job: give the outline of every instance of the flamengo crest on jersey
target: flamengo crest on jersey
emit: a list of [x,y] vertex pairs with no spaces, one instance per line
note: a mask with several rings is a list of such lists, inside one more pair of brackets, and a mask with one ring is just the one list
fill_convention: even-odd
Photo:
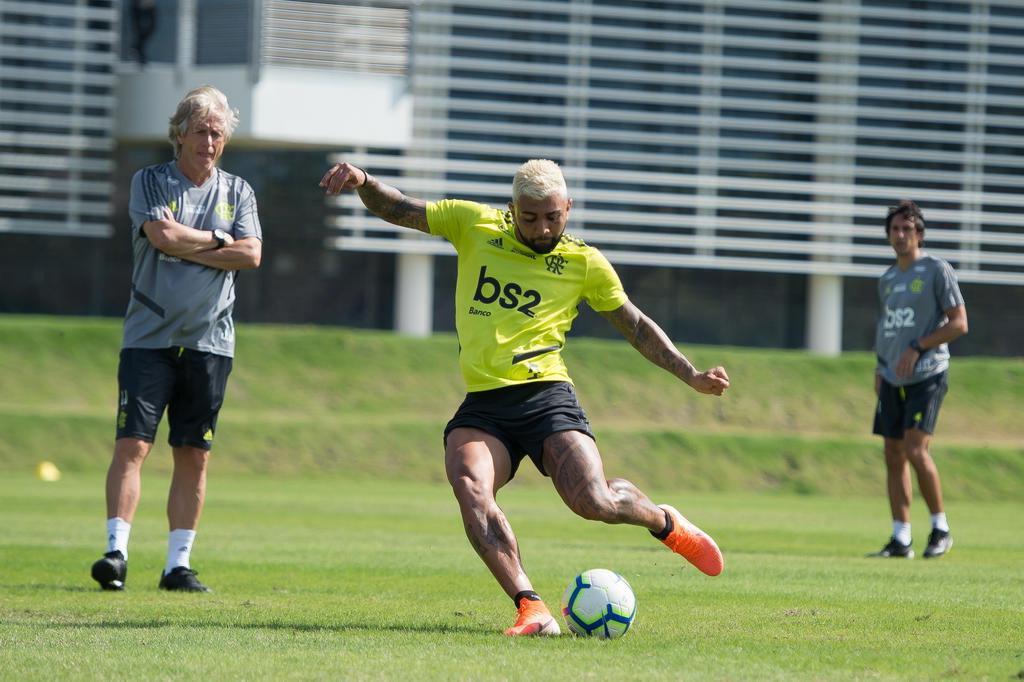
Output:
[[516,239],[511,213],[470,201],[446,200],[426,205],[429,231],[450,241],[458,253],[458,276],[455,295],[457,328],[460,345],[460,366],[469,392],[480,391],[534,381],[571,381],[560,353],[582,300],[597,312],[614,310],[628,301],[618,277],[608,260],[595,248],[566,233],[551,254],[537,254]]

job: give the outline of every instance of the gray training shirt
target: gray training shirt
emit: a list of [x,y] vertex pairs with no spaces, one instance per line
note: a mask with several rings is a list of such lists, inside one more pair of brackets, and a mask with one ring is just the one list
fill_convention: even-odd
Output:
[[217,168],[202,186],[196,186],[180,172],[175,161],[142,168],[133,177],[130,190],[129,210],[132,226],[133,267],[131,296],[125,318],[122,348],[166,348],[178,346],[233,357],[235,340],[232,314],[236,272],[209,267],[164,254],[153,247],[141,227],[147,221],[162,219],[163,207],[169,207],[178,222],[197,229],[211,231],[220,228],[237,240],[249,237],[263,239],[253,189],[244,180]]
[[876,351],[878,358],[878,371],[887,382],[897,386],[914,384],[947,370],[950,357],[947,344],[925,350],[909,377],[897,378],[894,373],[899,358],[913,340],[928,335],[947,321],[944,311],[964,304],[954,270],[946,261],[923,253],[905,273],[896,265],[891,266],[880,278],[878,284],[881,313],[876,332]]

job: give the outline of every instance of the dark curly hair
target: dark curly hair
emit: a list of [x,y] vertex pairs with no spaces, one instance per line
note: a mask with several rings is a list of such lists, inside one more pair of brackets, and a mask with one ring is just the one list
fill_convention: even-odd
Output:
[[924,244],[923,237],[925,229],[925,223],[921,209],[914,201],[907,199],[903,199],[896,205],[889,208],[887,212],[885,223],[886,235],[888,236],[891,230],[891,224],[893,219],[898,216],[908,217],[914,219],[916,232],[922,236],[920,243],[921,247]]

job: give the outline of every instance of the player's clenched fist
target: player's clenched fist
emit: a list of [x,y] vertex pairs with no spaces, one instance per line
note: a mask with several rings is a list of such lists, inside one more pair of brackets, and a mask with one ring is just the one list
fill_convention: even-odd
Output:
[[319,186],[325,188],[326,194],[333,195],[338,194],[343,190],[356,189],[364,185],[367,180],[367,172],[349,163],[340,163],[332,166],[325,174],[319,183]]
[[701,393],[716,395],[722,395],[726,389],[731,385],[727,374],[724,368],[720,366],[715,367],[697,375],[691,384],[692,388]]

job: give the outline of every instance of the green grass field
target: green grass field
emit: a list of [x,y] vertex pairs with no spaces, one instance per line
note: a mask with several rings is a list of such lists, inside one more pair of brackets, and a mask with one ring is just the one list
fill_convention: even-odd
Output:
[[[553,607],[575,572],[601,566],[625,575],[640,601],[636,625],[622,641],[510,640],[501,635],[514,611],[467,542],[441,466],[440,430],[462,396],[453,336],[412,341],[376,331],[243,325],[211,470],[207,506],[192,559],[214,595],[170,595],[155,588],[166,549],[165,501],[170,454],[159,441],[145,469],[142,501],[132,534],[127,593],[99,592],[87,571],[103,549],[103,480],[112,444],[120,321],[0,315],[0,679],[523,679],[1024,679],[1024,538],[1020,533],[1024,479],[1024,360],[956,358],[933,452],[942,473],[956,547],[942,560],[882,561],[862,558],[882,545],[889,530],[879,441],[867,434],[873,404],[869,353],[822,360],[797,352],[698,347],[684,349],[698,365],[726,364],[734,386],[723,400],[698,396],[648,364],[624,343],[572,338],[566,357],[598,436],[609,475],[629,477],[713,533],[726,554],[726,573],[705,578],[640,530],[581,521],[563,507],[549,484],[527,465],[499,499],[519,535],[524,562],[537,588]],[[31,476],[36,462],[53,460],[65,474],[59,482],[45,483]],[[921,552],[929,519],[919,499],[913,507],[916,547]]]
[[627,576],[639,598],[635,628],[613,643],[564,636],[553,641],[509,640],[499,633],[513,619],[513,609],[467,544],[450,494],[442,485],[408,482],[355,482],[331,477],[279,478],[215,475],[193,562],[216,592],[211,595],[167,594],[155,588],[166,548],[161,495],[166,477],[152,475],[133,533],[127,592],[107,594],[94,588],[87,571],[101,544],[102,475],[73,475],[51,484],[19,474],[0,481],[0,513],[4,575],[0,592],[0,678],[16,680],[117,677],[128,679],[858,679],[1013,679],[1023,675],[1024,542],[1019,532],[1021,504],[978,502],[956,512],[957,547],[943,560],[886,561],[861,558],[879,543],[878,500],[834,500],[816,495],[663,494],[717,536],[727,557],[726,572],[718,578],[704,577],[636,528],[606,526],[577,519],[562,507],[553,491],[540,486],[511,487],[500,501],[520,534],[523,557],[540,593],[555,604],[574,572],[593,567],[609,567]]

